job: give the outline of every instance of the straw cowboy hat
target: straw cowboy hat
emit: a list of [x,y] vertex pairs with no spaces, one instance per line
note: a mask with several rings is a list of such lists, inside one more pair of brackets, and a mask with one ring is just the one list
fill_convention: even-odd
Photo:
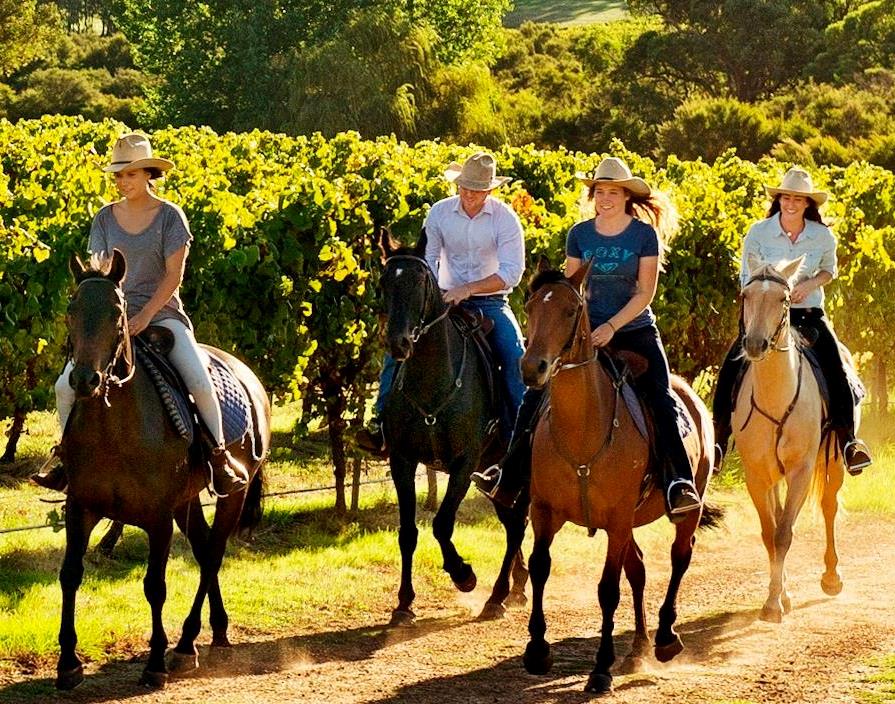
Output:
[[811,176],[803,169],[799,167],[793,167],[787,171],[782,180],[780,186],[776,188],[765,185],[764,187],[767,195],[773,197],[783,193],[803,196],[813,200],[818,207],[825,203],[828,197],[828,193],[823,191],[815,191],[813,185]]
[[587,186],[591,187],[598,183],[611,183],[623,187],[635,195],[640,196],[650,196],[651,188],[643,179],[633,176],[628,166],[621,159],[614,157],[607,157],[601,161],[591,176],[581,172],[576,173],[576,177]]
[[444,175],[447,180],[469,190],[478,191],[488,191],[512,181],[510,177],[496,176],[496,161],[493,155],[483,152],[477,152],[466,160],[462,166],[456,162],[452,162],[445,171]]
[[112,151],[112,160],[111,164],[103,168],[103,172],[118,172],[126,169],[147,168],[156,168],[162,171],[167,171],[175,165],[167,159],[153,157],[151,145],[148,138],[143,135],[132,133],[124,135],[117,140]]

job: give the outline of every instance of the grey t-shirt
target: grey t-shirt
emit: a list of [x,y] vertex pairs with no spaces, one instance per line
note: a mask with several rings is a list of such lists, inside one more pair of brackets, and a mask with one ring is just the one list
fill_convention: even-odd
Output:
[[[186,218],[181,208],[167,201],[162,201],[151,223],[141,232],[133,234],[122,229],[113,213],[113,205],[107,205],[98,212],[92,223],[88,247],[91,253],[104,253],[110,256],[114,249],[119,249],[125,257],[127,271],[122,286],[127,302],[129,318],[141,310],[154,294],[166,273],[166,259],[184,246],[189,246],[192,238]],[[183,308],[178,289],[154,317],[152,322],[174,318],[191,327],[191,323]]]

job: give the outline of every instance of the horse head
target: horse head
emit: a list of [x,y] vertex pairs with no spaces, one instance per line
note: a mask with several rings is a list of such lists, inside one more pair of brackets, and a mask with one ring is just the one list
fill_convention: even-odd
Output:
[[404,361],[412,355],[414,344],[447,309],[442,300],[437,282],[425,259],[426,239],[424,228],[415,247],[401,247],[393,240],[387,230],[383,229],[380,235],[379,241],[384,269],[380,280],[387,317],[386,342],[389,352],[396,361]]
[[526,385],[540,388],[545,385],[556,368],[564,353],[572,353],[576,342],[589,350],[589,326],[586,313],[586,287],[593,260],[589,260],[567,279],[560,271],[548,269],[543,261],[539,263],[539,270],[529,285],[530,297],[525,307],[528,319],[528,339],[525,352],[521,360],[523,379]]
[[86,267],[78,256],[73,254],[68,264],[78,286],[70,301],[66,315],[71,359],[73,367],[69,377],[69,383],[79,398],[96,397],[105,391],[109,383],[124,383],[114,372],[121,363],[129,372],[132,368],[131,352],[124,295],[120,286],[126,272],[125,260],[120,251],[115,250],[111,257],[93,256]]
[[750,277],[742,289],[743,313],[743,347],[746,358],[751,361],[761,360],[772,350],[785,351],[789,346],[781,345],[789,336],[789,312],[791,305],[791,294],[799,270],[804,260],[804,255],[795,260],[774,265],[763,261],[753,253],[748,259]]

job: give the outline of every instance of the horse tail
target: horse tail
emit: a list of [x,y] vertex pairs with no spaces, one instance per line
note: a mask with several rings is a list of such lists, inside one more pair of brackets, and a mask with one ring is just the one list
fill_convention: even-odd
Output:
[[263,513],[263,499],[266,482],[263,461],[253,476],[246,491],[246,496],[238,524],[235,532],[250,534],[260,523]]
[[714,529],[720,527],[724,518],[726,511],[722,506],[713,504],[705,503],[699,521],[698,528],[703,529]]
[[835,462],[842,462],[843,458],[839,450],[836,433],[827,427],[823,433],[818,451],[818,455],[816,459],[809,494],[814,504],[820,507],[828,479],[828,466]]

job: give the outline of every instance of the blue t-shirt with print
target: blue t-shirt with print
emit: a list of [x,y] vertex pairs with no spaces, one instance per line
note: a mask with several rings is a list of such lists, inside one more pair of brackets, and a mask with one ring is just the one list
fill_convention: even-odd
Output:
[[[588,287],[588,312],[592,329],[604,323],[624,307],[636,292],[640,257],[658,256],[659,250],[658,238],[655,230],[651,225],[635,218],[621,233],[613,236],[605,236],[596,231],[594,218],[575,224],[568,233],[566,245],[566,255],[586,262],[590,258],[594,259]],[[655,323],[655,316],[649,306],[621,329],[626,330],[636,329]]]

